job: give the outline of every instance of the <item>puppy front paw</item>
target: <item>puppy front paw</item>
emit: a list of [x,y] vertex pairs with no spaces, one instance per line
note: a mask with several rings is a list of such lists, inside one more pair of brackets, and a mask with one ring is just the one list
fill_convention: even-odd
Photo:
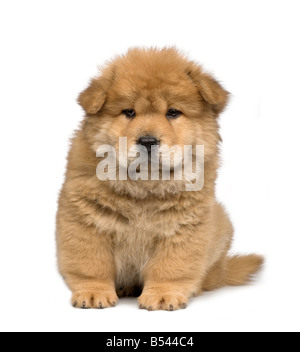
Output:
[[92,308],[97,309],[102,309],[116,306],[118,302],[118,298],[115,291],[111,290],[112,291],[90,290],[84,290],[75,292],[74,291],[71,302],[74,308],[88,309]]
[[139,301],[140,309],[145,309],[149,311],[163,310],[170,311],[174,311],[187,308],[188,301],[188,297],[180,292],[176,289],[172,290],[165,290],[161,288],[148,288],[150,289],[145,289],[141,296],[139,297]]

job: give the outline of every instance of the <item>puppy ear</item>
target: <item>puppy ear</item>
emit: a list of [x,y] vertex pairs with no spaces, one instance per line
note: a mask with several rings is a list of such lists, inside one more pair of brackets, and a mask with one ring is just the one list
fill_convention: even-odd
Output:
[[208,74],[203,72],[201,68],[197,64],[192,64],[192,66],[188,69],[187,74],[193,81],[196,85],[200,93],[203,98],[212,108],[218,115],[224,110],[227,105],[229,98],[230,93],[226,91],[217,80],[215,80],[212,76]]
[[79,95],[78,102],[86,112],[88,114],[97,114],[101,109],[105,103],[107,97],[107,93],[112,82],[114,74],[113,70],[114,69],[110,66],[103,70],[102,75],[98,78],[91,80],[89,87],[85,90]]
[[92,80],[89,87],[81,93],[78,99],[78,102],[86,112],[88,114],[97,114],[100,110],[104,104],[106,99],[106,93],[98,81],[94,79],[95,80]]

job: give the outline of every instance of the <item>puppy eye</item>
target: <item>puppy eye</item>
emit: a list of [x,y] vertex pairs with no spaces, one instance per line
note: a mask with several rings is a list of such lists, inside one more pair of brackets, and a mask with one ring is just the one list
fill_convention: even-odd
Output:
[[169,109],[169,111],[167,113],[167,117],[171,119],[173,119],[178,118],[181,114],[182,116],[182,112],[178,110],[174,109]]
[[126,117],[130,118],[134,118],[136,115],[136,114],[135,110],[131,109],[126,109],[122,112]]

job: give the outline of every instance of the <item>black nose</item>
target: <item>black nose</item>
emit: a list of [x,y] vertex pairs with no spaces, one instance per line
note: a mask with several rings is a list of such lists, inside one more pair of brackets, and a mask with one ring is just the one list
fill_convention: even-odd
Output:
[[148,152],[151,152],[151,146],[155,146],[160,144],[159,143],[158,139],[152,136],[142,136],[144,137],[140,137],[137,144],[140,145],[145,146],[147,148]]

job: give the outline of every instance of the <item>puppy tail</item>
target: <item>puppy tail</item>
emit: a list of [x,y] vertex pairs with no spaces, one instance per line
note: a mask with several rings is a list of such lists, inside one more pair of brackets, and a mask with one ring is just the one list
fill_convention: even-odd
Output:
[[241,286],[251,282],[262,267],[264,260],[262,256],[251,254],[253,255],[241,256],[229,256],[224,259],[216,264],[208,273],[204,281],[202,289],[205,291],[210,291],[226,286]]
[[227,261],[225,277],[225,285],[234,286],[239,286],[244,285],[251,282],[255,278],[255,274],[257,274],[261,269],[265,259],[261,256],[252,254],[253,255],[241,256],[237,256],[227,257],[226,261]]

